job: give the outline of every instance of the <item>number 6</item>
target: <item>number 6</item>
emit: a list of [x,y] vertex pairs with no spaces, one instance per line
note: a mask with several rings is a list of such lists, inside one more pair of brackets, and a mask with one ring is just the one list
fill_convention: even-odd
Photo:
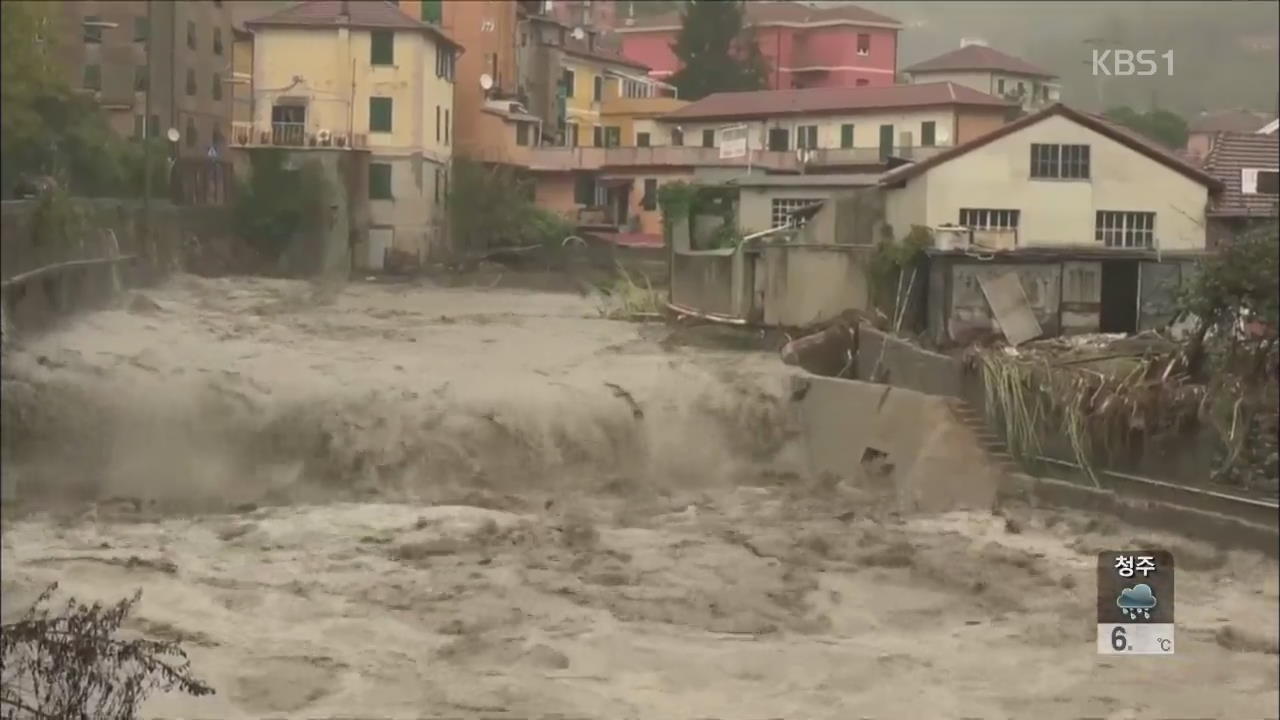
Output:
[[1111,633],[1111,644],[1114,650],[1119,651],[1123,651],[1127,649],[1127,643],[1124,626],[1116,626]]

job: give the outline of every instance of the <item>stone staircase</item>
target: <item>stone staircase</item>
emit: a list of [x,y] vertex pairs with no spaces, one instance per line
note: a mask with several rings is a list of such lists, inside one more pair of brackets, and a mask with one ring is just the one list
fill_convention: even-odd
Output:
[[1009,452],[1005,441],[989,427],[983,414],[974,408],[965,400],[958,398],[947,398],[946,403],[955,418],[973,431],[981,446],[993,465],[1006,475],[1026,472]]

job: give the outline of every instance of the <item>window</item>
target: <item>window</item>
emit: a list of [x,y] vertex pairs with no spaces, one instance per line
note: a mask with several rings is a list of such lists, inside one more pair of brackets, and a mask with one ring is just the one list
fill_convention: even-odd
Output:
[[894,140],[894,126],[891,124],[882,124],[879,129],[879,153],[881,160],[893,154]]
[[444,201],[447,203],[450,197],[449,182],[450,177],[448,168],[446,167],[442,172],[442,179],[443,183],[442,194]]
[[148,39],[149,33],[149,24],[146,16],[134,17],[134,29],[133,40],[136,42],[144,42]]
[[611,148],[620,146],[621,134],[620,132],[621,128],[616,126],[609,126],[604,128],[604,133],[605,147]]
[[1277,195],[1277,171],[1269,169],[1249,168],[1241,168],[1241,193],[1247,195]]
[[387,97],[371,97],[369,103],[369,132],[381,132],[388,133],[392,132],[393,100]]
[[603,127],[598,125],[593,127],[593,131],[592,138],[594,147],[602,147],[604,143],[603,140]]
[[221,28],[214,28],[213,31],[212,47],[215,55],[223,55],[223,40]]
[[564,88],[564,96],[567,98],[573,98],[574,96],[575,76],[574,71],[566,69],[567,70],[563,70],[561,83]]
[[1020,211],[1015,209],[981,209],[961,208],[959,215],[959,224],[977,230],[989,230],[1018,229],[1020,217]]
[[214,73],[212,77],[211,94],[213,101],[222,101],[223,90],[221,78],[218,73]]
[[436,71],[437,77],[443,78],[451,82],[454,80],[454,54],[452,50],[441,45],[436,45]]
[[197,93],[197,86],[195,72],[194,68],[187,68],[186,75],[185,89],[188,96],[195,96]]
[[515,138],[517,146],[527,146],[530,144],[529,139],[529,127],[528,123],[520,122],[515,123]]
[[134,116],[134,124],[133,137],[136,139],[142,139],[145,131],[145,116],[139,114]]
[[855,86],[861,87],[869,85],[869,81],[865,78],[858,78],[855,83]]
[[650,133],[646,132],[638,132],[636,136],[636,143],[638,147],[650,147]]
[[160,123],[158,114],[151,114],[149,124],[147,130],[148,137],[157,137],[159,134]]
[[[790,213],[823,202],[818,199],[776,198],[772,200],[771,213],[771,227],[775,228],[793,224]],[[801,220],[794,223],[795,227],[803,227],[805,221]]]
[[451,114],[450,110],[446,108],[444,111],[444,144],[449,146],[450,142]]
[[684,143],[683,130],[679,128],[673,128],[671,131],[671,146],[683,146]]
[[137,92],[145,92],[148,88],[148,74],[146,66],[136,66],[134,72],[134,90]]
[[849,149],[854,147],[854,124],[841,124],[841,148]]
[[215,147],[220,148],[225,146],[225,138],[220,127],[215,127],[213,131],[211,144]]
[[602,101],[603,97],[604,78],[600,76],[595,76],[593,79],[593,101],[598,102]]
[[374,66],[389,66],[394,65],[394,31],[388,30],[373,30],[370,34],[371,39],[370,54],[370,64]]
[[186,40],[188,48],[195,51],[197,48],[196,24],[192,21],[188,21],[186,28]]
[[580,129],[578,123],[567,123],[565,128],[564,141],[565,146],[570,147],[579,147]]
[[657,193],[658,183],[657,179],[650,178],[644,180],[644,193],[642,199],[642,208],[647,211],[652,211],[657,209]]
[[101,69],[100,65],[94,64],[84,66],[83,81],[83,88],[93,90],[101,90]]
[[198,131],[194,120],[192,117],[188,117],[186,121],[185,136],[185,143],[188,148],[192,148],[196,147],[198,139]]
[[588,174],[579,174],[575,180],[574,202],[579,205],[590,207],[595,205],[595,201],[596,189],[594,177]]
[[715,133],[713,129],[708,129],[702,131],[702,147],[707,148],[715,147]]
[[768,130],[767,145],[769,151],[785,151],[789,150],[789,133],[787,129],[783,128],[772,128]]
[[926,121],[921,123],[921,145],[925,147],[933,147],[936,143],[936,123],[933,121]]
[[439,204],[441,200],[441,180],[442,176],[441,169],[437,167],[434,172],[435,181],[433,191],[434,203]]
[[1003,95],[1005,92],[1005,80],[1002,78],[996,80],[996,90],[998,95]]
[[1083,145],[1031,144],[1030,172],[1031,178],[1066,179],[1090,179],[1090,146]]
[[437,105],[435,109],[435,128],[436,142],[439,143],[442,139],[442,107]]
[[857,36],[857,54],[861,56],[869,55],[870,49],[870,34],[860,33]]
[[392,166],[387,163],[369,163],[369,199],[389,200],[393,199],[392,186]]
[[807,126],[799,126],[797,129],[797,148],[815,149],[818,147],[817,136],[817,125],[809,125]]
[[1154,243],[1154,230],[1155,212],[1097,211],[1095,223],[1095,240],[1103,243],[1106,247],[1127,248],[1151,248]]
[[102,41],[103,31],[103,27],[95,25],[102,22],[101,17],[90,15],[84,17],[83,28],[83,42],[89,44],[100,44]]
[[1018,96],[1022,96],[1025,92],[1025,86],[1024,82],[1019,81],[1017,84],[1017,92],[1016,90]]

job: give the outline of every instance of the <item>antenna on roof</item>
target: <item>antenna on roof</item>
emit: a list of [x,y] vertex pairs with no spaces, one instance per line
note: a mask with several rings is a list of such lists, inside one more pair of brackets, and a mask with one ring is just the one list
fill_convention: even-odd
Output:
[[585,30],[581,27],[574,27],[571,33],[571,37],[576,40],[583,40],[585,36]]
[[479,83],[482,89],[485,91],[492,89],[494,82],[492,77],[489,74],[485,73],[480,75],[479,79]]

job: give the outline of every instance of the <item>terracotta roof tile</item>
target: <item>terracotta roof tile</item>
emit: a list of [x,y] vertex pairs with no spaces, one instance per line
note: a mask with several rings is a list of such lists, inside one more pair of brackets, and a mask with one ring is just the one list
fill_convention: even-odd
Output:
[[565,41],[563,51],[568,55],[621,65],[639,70],[646,73],[651,69],[648,65],[627,58],[607,47],[601,47],[599,43],[593,48],[585,41],[581,41],[568,37]]
[[956,105],[971,105],[1008,108],[1013,106],[1007,101],[955,83],[944,82],[921,84],[861,87],[819,88],[722,93],[715,93],[665,116],[666,120],[727,119],[802,114],[829,113],[878,109]]
[[983,45],[969,45],[905,68],[903,72],[916,73],[947,71],[998,71],[1052,79],[1055,75],[1021,59]]
[[884,174],[881,179],[881,185],[892,185],[922,174],[931,168],[976,150],[994,141],[1037,123],[1051,116],[1060,115],[1110,138],[1151,159],[1189,178],[1205,185],[1214,193],[1223,190],[1223,183],[1213,176],[1131,131],[1095,115],[1077,111],[1059,103],[1018,119],[986,134],[921,161],[900,167]]
[[1247,168],[1272,169],[1280,168],[1280,139],[1275,135],[1263,135],[1252,133],[1220,133],[1214,139],[1213,147],[1205,159],[1203,169],[1221,181],[1225,188],[1211,210],[1211,214],[1226,215],[1277,216],[1277,200],[1275,196],[1243,194],[1241,188],[1241,170]]
[[[748,23],[756,26],[821,24],[828,23],[846,23],[858,25],[891,27],[900,29],[903,25],[897,20],[852,4],[826,7],[813,7],[798,2],[753,0],[746,3]],[[681,13],[675,11],[635,20],[634,24],[621,26],[617,29],[622,32],[676,26],[681,25]]]
[[[249,28],[272,26],[313,27],[344,27],[374,29],[399,29],[424,31],[455,47],[462,47],[437,26],[422,22],[405,13],[395,4],[381,0],[307,0],[273,14],[247,21],[244,25]],[[348,14],[344,17],[344,9]]]

